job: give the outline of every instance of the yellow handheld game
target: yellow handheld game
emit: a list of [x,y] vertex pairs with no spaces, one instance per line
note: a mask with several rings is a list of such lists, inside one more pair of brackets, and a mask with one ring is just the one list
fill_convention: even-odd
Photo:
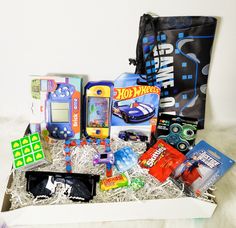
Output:
[[113,83],[109,81],[102,81],[98,82],[89,82],[85,87],[85,103],[84,101],[86,113],[85,114],[86,120],[85,125],[85,135],[88,136],[95,138],[106,138],[110,136],[110,130],[111,108],[111,104],[113,93]]

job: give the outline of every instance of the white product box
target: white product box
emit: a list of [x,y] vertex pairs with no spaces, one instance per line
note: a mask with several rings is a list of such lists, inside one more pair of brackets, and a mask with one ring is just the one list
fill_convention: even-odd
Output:
[[[129,220],[142,220],[153,219],[151,220],[164,219],[203,218],[208,218],[212,216],[217,206],[217,204],[200,200],[195,198],[188,197],[172,199],[167,199],[151,200],[127,202],[111,203],[79,203],[60,205],[30,206],[10,211],[9,210],[10,206],[9,195],[5,195],[1,211],[1,215],[5,221],[7,225],[11,226],[18,225],[34,225],[57,224],[77,223],[88,222],[116,221]],[[11,183],[12,179],[10,176],[8,186]]]

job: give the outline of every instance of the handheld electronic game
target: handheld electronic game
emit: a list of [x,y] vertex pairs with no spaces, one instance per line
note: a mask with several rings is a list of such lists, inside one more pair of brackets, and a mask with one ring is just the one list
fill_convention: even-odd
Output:
[[48,93],[46,104],[46,113],[47,125],[46,127],[51,137],[57,139],[66,139],[74,137],[80,124],[80,112],[79,114],[80,106],[80,94],[78,93],[73,85],[66,83],[57,84],[57,88],[53,91]]
[[111,102],[113,94],[113,83],[109,81],[101,81],[99,82],[89,82],[85,87],[85,100],[84,104],[85,116],[86,119],[84,129],[85,127],[85,135],[88,136],[96,138],[105,138],[109,137],[110,133],[110,129],[111,107]]
[[102,164],[111,164],[113,165],[115,161],[114,162],[114,157],[113,153],[99,153],[95,154],[95,155],[93,159],[93,165]]

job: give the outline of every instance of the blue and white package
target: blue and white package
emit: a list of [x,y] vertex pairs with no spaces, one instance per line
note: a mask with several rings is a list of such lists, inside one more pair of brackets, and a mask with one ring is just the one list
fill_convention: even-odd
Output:
[[152,133],[154,135],[156,130],[158,111],[159,107],[160,93],[160,87],[157,85],[153,86],[147,85],[138,85],[137,82],[141,75],[134,74],[124,73],[114,81],[114,88],[112,110],[111,133],[111,137],[118,137],[120,131],[133,130],[137,130],[141,132],[148,137],[149,141]]
[[207,143],[203,139],[191,150],[186,154],[186,159],[175,171],[174,176],[177,181],[184,182],[187,188],[197,196],[203,194],[207,189],[213,185],[224,175],[226,171],[230,169],[235,162],[231,159]]
[[115,161],[115,166],[119,172],[124,172],[128,170],[133,167],[133,166],[137,164],[138,158],[137,154],[129,147],[125,147],[118,150],[114,153]]

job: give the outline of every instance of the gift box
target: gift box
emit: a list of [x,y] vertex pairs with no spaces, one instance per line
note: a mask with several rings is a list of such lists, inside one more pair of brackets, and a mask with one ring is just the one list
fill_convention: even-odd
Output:
[[[11,204],[10,196],[6,193],[2,204],[1,211],[3,217],[9,226],[18,225],[33,225],[60,224],[90,222],[115,221],[134,220],[159,219],[170,219],[193,218],[208,218],[212,216],[217,206],[216,202],[211,200],[208,201],[197,198],[188,197],[184,197],[169,199],[162,199],[148,200],[124,202],[84,203],[73,203],[67,204],[27,206],[14,210],[10,210]],[[10,174],[7,188],[10,188],[14,177]],[[28,134],[29,127],[27,131]]]

